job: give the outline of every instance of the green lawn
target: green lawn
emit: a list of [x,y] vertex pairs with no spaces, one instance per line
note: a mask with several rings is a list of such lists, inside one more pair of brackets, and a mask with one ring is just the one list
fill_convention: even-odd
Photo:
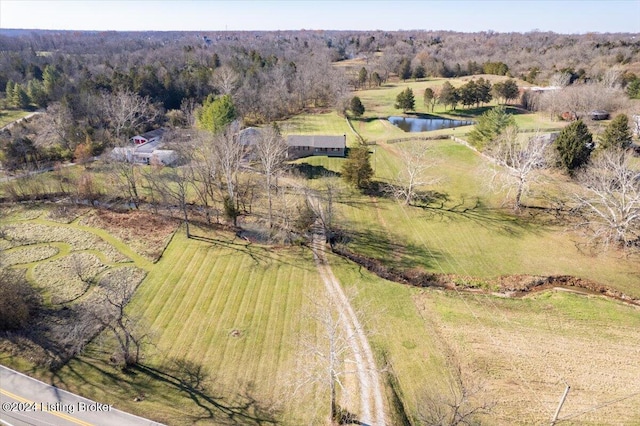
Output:
[[[366,111],[361,120],[354,120],[354,127],[366,139],[372,141],[385,141],[390,139],[414,136],[452,135],[463,136],[473,128],[467,125],[456,129],[445,129],[433,132],[425,132],[409,134],[395,127],[386,121],[386,117],[402,115],[402,111],[394,108],[396,97],[399,93],[408,87],[412,89],[415,99],[415,114],[433,114],[450,118],[473,119],[486,110],[487,106],[479,108],[465,108],[460,106],[455,110],[448,110],[438,103],[432,112],[429,106],[425,106],[423,100],[424,90],[428,87],[437,90],[445,81],[449,81],[453,86],[458,87],[466,83],[471,77],[444,79],[440,78],[417,81],[409,80],[402,82],[389,83],[377,88],[356,91],[355,95],[360,97],[365,107]],[[522,129],[548,131],[563,127],[565,123],[550,120],[547,115],[538,113],[523,114],[521,110],[510,108],[515,117],[517,123]],[[505,79],[505,77],[489,76],[483,78],[492,80],[493,82]],[[493,102],[488,105],[493,106],[497,104]],[[520,81],[519,84],[527,84]]]
[[31,111],[13,110],[0,110],[0,128],[1,128],[16,120],[17,120],[29,114]]
[[[356,199],[340,205],[341,220],[347,232],[355,236],[349,244],[353,249],[379,259],[388,264],[423,268],[429,271],[466,276],[491,277],[508,274],[573,275],[590,279],[635,296],[640,296],[640,270],[634,257],[626,258],[615,252],[593,255],[582,250],[578,244],[581,240],[575,231],[527,216],[517,217],[501,206],[503,196],[490,191],[485,182],[490,178],[483,170],[487,165],[485,159],[471,150],[451,140],[412,142],[431,144],[435,165],[428,173],[440,181],[426,188],[440,194],[442,201],[435,200],[429,208],[407,207],[389,199],[379,199],[353,194]],[[394,177],[398,166],[398,159],[393,150],[402,144],[377,146],[373,158],[378,178],[384,180]],[[544,200],[528,198],[524,201],[544,205]],[[551,178],[545,185],[561,185]]]
[[313,114],[304,114],[293,117],[285,121],[280,123],[283,134],[300,134],[305,135],[309,134],[332,135],[347,135],[347,146],[354,146],[357,142],[357,138],[347,123],[346,118],[339,115],[335,112],[324,112]]
[[335,275],[343,285],[354,306],[360,313],[378,364],[385,371],[382,375],[389,401],[401,401],[401,404],[391,402],[392,424],[402,424],[400,411],[413,422],[417,421],[417,412],[423,396],[434,396],[446,389],[451,378],[445,352],[438,338],[429,331],[430,326],[422,317],[413,300],[420,290],[381,279],[354,264],[336,256],[330,256],[330,263]]
[[[240,424],[259,424],[258,419],[271,419],[286,424],[301,424],[308,421],[318,423],[327,410],[315,388],[293,400],[293,390],[305,366],[304,355],[296,344],[303,334],[312,333],[315,326],[304,316],[311,306],[307,296],[317,290],[320,283],[309,251],[293,248],[280,250],[247,243],[224,234],[212,234],[196,229],[194,233],[205,238],[187,240],[182,233],[177,234],[161,259],[142,284],[128,308],[141,316],[152,332],[154,345],[148,349],[142,366],[131,375],[124,375],[104,363],[109,344],[95,344],[82,356],[58,374],[63,379],[77,374],[84,377],[83,381],[73,380],[75,390],[103,402],[111,402],[120,408],[172,425],[202,424],[224,424],[231,408],[246,406],[235,413]],[[201,371],[202,384],[196,387],[192,372]],[[139,394],[146,395],[142,403],[131,402]]]

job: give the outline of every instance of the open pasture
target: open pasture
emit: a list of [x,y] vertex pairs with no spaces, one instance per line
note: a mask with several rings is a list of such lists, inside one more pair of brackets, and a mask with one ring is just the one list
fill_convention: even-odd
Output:
[[[584,246],[580,235],[569,226],[559,226],[548,216],[542,213],[515,215],[502,205],[504,194],[492,192],[486,183],[489,177],[483,170],[487,168],[487,160],[473,151],[451,140],[411,142],[431,145],[434,166],[426,173],[439,181],[423,189],[431,192],[432,202],[424,207],[404,206],[389,198],[373,198],[353,193],[351,201],[339,205],[340,218],[338,222],[352,238],[348,245],[354,250],[380,260],[388,265],[423,269],[431,272],[482,277],[517,274],[545,275],[572,275],[592,280],[636,297],[640,297],[640,273],[636,255],[623,256],[615,250],[594,254]],[[394,150],[402,144],[377,146],[372,159],[378,176],[383,180],[391,179],[398,174],[399,160]],[[535,197],[540,197],[541,192],[554,193],[568,184],[550,175]],[[523,202],[544,206],[548,201],[537,198],[526,198]]]
[[[418,424],[429,416],[428,401],[450,398],[450,385],[455,388],[459,370],[466,390],[478,392],[471,399],[472,406],[487,403],[494,407],[481,419],[488,424],[502,425],[519,424],[544,424],[551,419],[567,382],[572,388],[560,418],[566,418],[567,424],[609,424],[612,418],[623,424],[634,424],[640,420],[640,390],[636,375],[640,367],[637,349],[640,345],[640,312],[638,308],[593,295],[581,295],[559,290],[550,290],[520,298],[508,299],[487,295],[414,288],[383,280],[341,258],[331,257],[334,272],[349,293],[354,294],[353,305],[364,313],[364,322],[380,364],[387,366],[387,393],[402,400],[395,408],[401,407],[406,417]],[[396,417],[396,425],[402,417]]]
[[[68,384],[73,390],[150,418],[172,425],[209,424],[270,424],[269,420],[284,424],[320,424],[328,412],[328,404],[317,384],[305,388],[293,398],[293,392],[310,363],[299,342],[302,336],[315,336],[315,324],[306,316],[313,305],[308,298],[322,287],[309,251],[301,248],[276,248],[251,244],[232,235],[195,228],[192,232],[197,236],[189,240],[181,233],[176,234],[162,258],[150,272],[127,309],[139,315],[151,332],[153,345],[147,348],[142,365],[130,374],[123,374],[106,362],[112,342],[107,338],[99,339],[79,358],[70,362],[58,375],[63,378],[83,377],[83,380],[71,379]],[[134,403],[136,396],[144,400]]]

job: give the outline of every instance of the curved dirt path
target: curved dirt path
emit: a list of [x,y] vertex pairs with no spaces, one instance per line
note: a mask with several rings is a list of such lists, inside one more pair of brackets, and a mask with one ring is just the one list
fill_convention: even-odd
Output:
[[348,336],[355,336],[349,340],[349,345],[357,366],[357,379],[360,396],[360,412],[356,414],[361,425],[386,425],[386,419],[380,379],[371,348],[361,325],[340,284],[327,263],[325,253],[325,237],[322,226],[318,224],[314,227],[312,247],[315,262],[328,294],[338,310]]

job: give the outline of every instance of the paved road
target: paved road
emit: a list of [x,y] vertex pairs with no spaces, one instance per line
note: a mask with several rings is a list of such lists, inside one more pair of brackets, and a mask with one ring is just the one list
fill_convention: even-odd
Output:
[[91,425],[102,426],[159,426],[159,423],[120,411],[108,405],[93,401],[59,389],[0,365],[0,424],[7,426],[33,425],[38,426],[69,426],[78,425],[87,426]]

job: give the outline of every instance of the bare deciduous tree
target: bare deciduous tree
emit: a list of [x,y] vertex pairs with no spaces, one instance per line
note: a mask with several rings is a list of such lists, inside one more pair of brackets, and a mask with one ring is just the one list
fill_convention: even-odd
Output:
[[48,146],[54,143],[60,144],[65,149],[70,151],[73,149],[71,140],[72,136],[72,132],[73,118],[72,113],[68,105],[57,102],[48,106],[46,112],[42,115],[40,120],[41,128],[38,134],[37,143],[42,146]]
[[429,157],[433,154],[427,145],[417,144],[398,146],[398,151],[401,161],[401,168],[397,176],[390,187],[393,196],[408,206],[418,197],[418,188],[435,183],[437,179],[426,176],[426,171],[437,164]]
[[140,318],[126,311],[125,308],[135,291],[135,286],[125,280],[109,276],[103,278],[101,282],[102,296],[102,302],[96,304],[89,314],[97,318],[104,327],[111,332],[118,344],[118,354],[114,354],[114,358],[117,362],[121,362],[124,368],[137,364],[140,360],[142,348],[149,340],[148,330],[143,326]]
[[200,202],[205,212],[207,223],[211,223],[211,208],[214,204],[216,199],[216,192],[220,189],[219,172],[214,148],[208,132],[199,132],[194,135],[187,147],[190,151],[188,167],[189,167],[193,181],[193,187]]
[[619,88],[606,87],[601,84],[589,83],[590,84],[571,85],[558,90],[554,90],[545,92],[539,97],[537,107],[544,111],[548,112],[553,116],[559,116],[567,111],[578,118],[583,117],[593,110],[600,109],[610,111],[624,108],[626,98],[623,91]]
[[156,118],[157,112],[148,97],[142,97],[128,90],[120,90],[122,91],[111,93],[103,93],[101,105],[104,114],[107,118],[111,129],[113,132],[116,142],[121,144],[126,142],[131,133],[137,131],[144,125],[151,122]]
[[212,78],[213,86],[220,91],[221,95],[231,94],[237,87],[240,79],[238,73],[231,68],[227,66],[222,66],[215,70]]
[[546,166],[547,139],[538,134],[521,141],[518,135],[518,128],[510,125],[500,136],[491,150],[490,155],[504,168],[500,169],[493,169],[492,185],[497,184],[503,189],[507,189],[507,198],[514,190],[514,211],[520,211],[522,197],[527,194],[531,184],[538,178],[537,172]]
[[306,197],[307,205],[312,211],[314,216],[319,220],[323,227],[324,234],[328,242],[333,243],[333,234],[335,230],[334,226],[335,214],[334,204],[341,191],[340,181],[337,179],[332,179],[328,177],[325,180],[325,187],[318,190],[314,190],[308,187],[304,188]]
[[609,149],[599,153],[591,162],[589,166],[578,175],[578,180],[582,185],[582,190],[574,195],[580,206],[584,220],[580,223],[580,228],[590,230],[590,236],[594,243],[606,247],[612,244],[630,248],[640,242],[640,172],[630,166],[630,152],[620,149]]
[[240,167],[240,163],[244,153],[244,148],[241,142],[239,133],[240,127],[239,122],[233,122],[222,131],[214,135],[213,143],[213,153],[220,172],[222,176],[229,199],[235,203],[237,200],[237,178]]
[[338,391],[347,392],[347,388],[344,382],[345,376],[357,374],[357,366],[353,358],[353,342],[358,338],[355,330],[349,330],[345,326],[345,321],[334,302],[328,295],[313,297],[312,302],[315,308],[308,318],[319,328],[317,336],[302,338],[301,343],[305,350],[309,354],[310,360],[304,371],[305,377],[298,383],[294,392],[298,392],[304,387],[310,384],[320,385],[329,391],[329,401],[331,418],[335,419],[339,413],[338,396]]
[[287,145],[282,137],[278,128],[273,126],[262,130],[257,139],[254,148],[260,163],[260,167],[265,176],[264,182],[268,201],[268,221],[270,229],[273,224],[273,211],[272,188],[274,184],[274,178],[277,178],[278,172],[282,170],[284,166],[287,153]]
[[448,383],[449,388],[447,393],[440,394],[436,397],[427,397],[423,399],[419,411],[419,416],[422,423],[429,426],[453,426],[466,425],[468,426],[480,424],[478,417],[484,415],[491,413],[495,403],[487,399],[484,394],[482,385],[470,384],[463,379],[462,372],[459,365],[455,372],[455,376]]
[[154,189],[164,197],[168,202],[177,204],[183,217],[187,239],[191,236],[190,231],[188,211],[188,195],[190,187],[193,185],[193,176],[189,167],[180,167],[178,168],[170,168],[165,172],[161,174],[157,174],[153,182]]
[[111,171],[113,182],[123,195],[125,199],[137,209],[139,208],[140,201],[139,188],[139,174],[137,170],[138,167],[133,162],[125,161],[117,161],[122,159],[117,159],[111,163]]

